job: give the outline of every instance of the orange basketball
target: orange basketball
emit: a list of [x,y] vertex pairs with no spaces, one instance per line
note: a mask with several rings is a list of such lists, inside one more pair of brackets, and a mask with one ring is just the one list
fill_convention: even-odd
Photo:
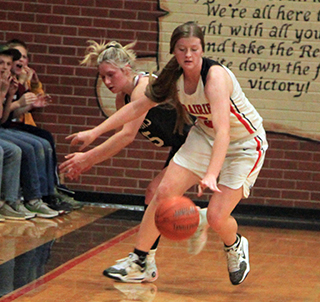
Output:
[[160,233],[164,236],[172,240],[178,241],[186,239],[190,237],[194,234],[198,227],[199,223],[199,212],[196,206],[193,201],[188,198],[184,196],[179,196],[164,201],[159,205],[156,211],[155,216],[155,223]]

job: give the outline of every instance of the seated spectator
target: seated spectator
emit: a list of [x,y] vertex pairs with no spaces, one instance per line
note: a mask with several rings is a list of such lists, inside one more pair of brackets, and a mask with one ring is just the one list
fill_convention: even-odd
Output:
[[36,102],[22,108],[15,109],[14,118],[14,122],[9,126],[19,130],[27,132],[40,137],[48,141],[51,145],[53,165],[54,181],[55,187],[53,196],[51,201],[46,200],[50,205],[50,202],[63,204],[63,208],[68,208],[67,203],[75,210],[83,206],[78,202],[62,192],[63,187],[60,183],[58,174],[56,150],[54,138],[50,132],[44,129],[37,127],[30,112],[35,108],[47,106],[51,99],[49,95],[45,94],[38,76],[35,70],[29,67],[28,50],[27,45],[22,41],[17,39],[13,39],[7,42],[7,47],[18,50],[21,54],[21,58],[13,63],[12,70],[13,74],[15,75],[22,87],[18,90],[21,96],[24,92],[31,92],[41,98],[43,102]]
[[[42,143],[34,136],[18,130],[10,129],[6,129],[0,126],[0,139],[8,141],[18,146],[21,150],[21,163],[20,180],[23,196],[26,202],[25,206],[21,204],[14,205],[16,211],[20,212],[26,216],[31,215],[30,212],[37,214],[39,217],[50,218],[58,216],[59,212],[48,207],[41,199],[44,195],[40,190],[48,190],[48,181],[51,181],[47,177],[46,169],[50,165],[46,165],[51,161],[46,161],[46,154]],[[0,48],[0,72],[9,83],[6,89],[3,85],[3,94],[5,96],[1,104],[3,104],[1,118],[1,122],[5,122],[8,116],[10,116],[14,97],[15,97],[19,84],[10,74],[13,60],[17,60],[21,54],[17,51],[18,55],[2,46]],[[36,102],[37,98],[33,93],[25,94],[15,102],[20,108],[29,104],[29,103]]]
[[[6,219],[21,220],[34,218],[36,214],[29,213],[26,211],[25,213],[19,210],[21,202],[19,197],[20,183],[20,171],[22,152],[18,146],[6,140],[0,139],[0,194],[1,192],[0,201],[0,221]],[[21,55],[17,52],[0,48],[0,67],[1,65],[0,74],[0,118],[2,117],[3,111],[3,104],[10,86],[10,82],[12,79],[9,66],[12,59],[11,56],[16,59]]]

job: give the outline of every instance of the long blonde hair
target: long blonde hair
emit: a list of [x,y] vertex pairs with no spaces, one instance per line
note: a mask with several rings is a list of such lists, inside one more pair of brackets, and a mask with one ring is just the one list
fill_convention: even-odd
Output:
[[91,67],[99,66],[102,62],[106,62],[114,65],[119,68],[123,68],[128,64],[133,70],[135,67],[136,54],[132,49],[136,43],[136,42],[131,43],[124,46],[122,46],[119,42],[113,41],[106,43],[106,41],[102,41],[101,43],[96,43],[98,42],[92,40],[88,40],[89,45],[86,50],[85,58],[79,64],[84,65]]
[[[161,72],[158,78],[149,83],[145,93],[148,98],[157,103],[169,102],[173,106],[177,109],[177,120],[175,130],[182,134],[183,127],[185,123],[193,123],[189,115],[182,105],[179,100],[176,83],[180,76],[182,75],[183,71],[179,64],[174,56],[166,65]],[[182,38],[195,37],[199,38],[201,42],[202,49],[204,50],[204,38],[203,33],[200,27],[194,22],[187,22],[177,27],[173,32],[171,36],[170,43],[170,53],[172,54],[174,50],[176,44],[178,40]]]

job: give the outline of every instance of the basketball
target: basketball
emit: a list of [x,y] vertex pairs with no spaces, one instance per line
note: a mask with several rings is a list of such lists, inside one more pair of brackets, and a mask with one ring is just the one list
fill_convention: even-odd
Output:
[[155,215],[155,222],[156,226],[161,234],[162,235],[169,239],[176,241],[187,239],[191,237],[196,231],[198,227],[199,223],[199,212],[196,206],[191,199],[185,196],[178,196],[173,198],[163,201],[157,208]]

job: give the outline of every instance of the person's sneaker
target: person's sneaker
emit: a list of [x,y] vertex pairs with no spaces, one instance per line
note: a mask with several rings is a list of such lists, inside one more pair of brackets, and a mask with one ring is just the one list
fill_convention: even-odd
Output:
[[157,249],[152,249],[154,250],[150,250],[147,256],[146,269],[146,282],[153,282],[157,280],[158,276],[158,272],[155,260],[155,256]]
[[36,214],[29,211],[20,200],[17,203],[12,206],[12,207],[16,212],[21,213],[25,215],[25,219],[31,219],[36,217]]
[[123,301],[133,301],[150,302],[154,301],[154,299],[157,293],[157,286],[154,284],[147,283],[141,284],[130,284],[126,283],[114,282],[113,286],[122,293],[123,297],[126,300],[120,300]]
[[188,253],[194,255],[196,255],[200,253],[206,244],[207,240],[208,234],[207,234],[209,226],[207,219],[207,208],[205,208],[199,210],[199,219],[200,217],[199,225],[196,231],[188,241]]
[[157,276],[157,272],[155,275],[147,271],[147,264],[140,261],[138,256],[134,253],[130,253],[129,256],[123,259],[117,260],[117,263],[103,271],[103,273],[106,277],[125,282],[139,283],[144,282],[153,282]]
[[49,195],[51,196],[47,196],[43,197],[43,201],[52,209],[59,212],[60,216],[62,214],[67,214],[71,212],[72,210],[72,209],[71,205],[61,201],[60,199],[53,195]]
[[36,214],[38,216],[36,217],[47,218],[53,218],[58,216],[59,214],[59,212],[51,209],[40,199],[36,199],[26,202],[25,207],[31,212]]
[[72,197],[62,192],[59,192],[56,188],[55,190],[55,196],[62,202],[64,202],[68,204],[72,207],[72,209],[76,210],[80,209],[85,205],[81,202],[77,201]]
[[238,234],[239,242],[234,245],[230,247],[225,247],[225,250],[227,259],[229,275],[230,280],[233,285],[237,285],[243,282],[250,270],[249,259],[249,247],[248,240],[244,237]]
[[68,195],[71,196],[75,196],[75,191],[73,191],[68,188],[63,184],[58,184],[57,183],[56,188],[59,192],[63,192],[63,193]]
[[16,211],[9,205],[5,203],[4,203],[0,209],[0,215],[2,215],[5,219],[12,220],[24,220],[26,219],[24,214]]

